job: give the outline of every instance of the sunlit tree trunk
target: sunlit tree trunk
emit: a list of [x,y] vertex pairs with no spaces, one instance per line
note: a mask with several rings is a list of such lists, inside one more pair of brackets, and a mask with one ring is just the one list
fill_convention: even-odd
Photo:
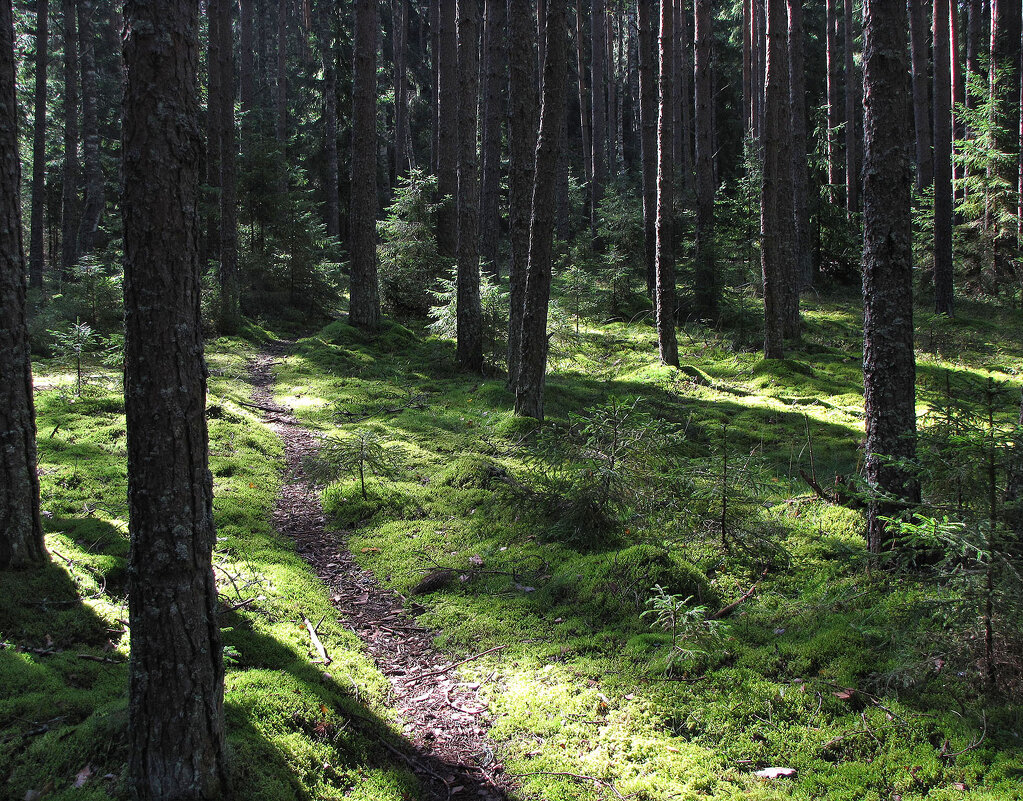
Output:
[[33,163],[31,197],[31,222],[29,272],[31,288],[42,288],[44,266],[44,238],[46,195],[45,188],[46,166],[47,75],[48,53],[48,10],[49,0],[36,0],[35,71],[33,133]]
[[641,132],[642,189],[644,233],[644,254],[648,295],[653,296],[656,284],[655,262],[656,246],[657,140],[657,84],[654,77],[653,19],[654,11],[654,0],[638,0],[639,51],[638,56]]
[[845,22],[844,52],[845,56],[845,144],[846,210],[850,218],[859,211],[859,169],[857,131],[857,108],[859,97],[859,77],[856,71],[854,61],[854,45],[855,31],[853,23],[853,0],[844,0]]
[[674,13],[673,3],[662,0],[660,7],[659,48],[659,93],[657,134],[656,231],[656,276],[655,307],[660,361],[664,364],[677,367],[679,359],[675,328],[676,293],[672,231],[674,188],[672,146],[673,105]]

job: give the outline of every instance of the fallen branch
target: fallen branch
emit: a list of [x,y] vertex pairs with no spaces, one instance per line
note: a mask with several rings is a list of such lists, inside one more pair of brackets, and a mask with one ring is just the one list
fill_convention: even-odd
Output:
[[566,772],[530,772],[532,773],[508,774],[508,775],[516,778],[534,776],[557,776],[573,778],[579,780],[591,781],[599,786],[605,786],[611,790],[617,798],[623,801],[627,798],[620,793],[611,781],[591,776]]
[[290,414],[289,410],[283,407],[273,407],[266,405],[237,400],[236,402],[240,405],[270,413],[280,415]]
[[454,668],[475,660],[491,653],[505,649],[509,647],[507,644],[496,646],[460,661],[452,664],[444,668],[429,672],[416,677],[409,678],[404,681],[405,684],[412,683],[421,679],[437,675],[443,674]]
[[951,752],[944,751],[948,744],[947,740],[943,743],[942,750],[938,756],[942,758],[953,758],[978,748],[986,739],[987,727],[986,713],[983,718],[983,730],[979,738],[973,741],[967,746],[959,751]]
[[99,663],[112,664],[121,664],[121,661],[89,654],[80,653],[77,654],[78,658]]
[[325,665],[330,665],[333,661],[328,655],[322,643],[317,634],[316,629],[307,617],[303,617],[303,622],[309,633],[313,645],[320,657],[320,661]]
[[756,590],[760,583],[766,575],[766,571],[761,575],[761,580],[755,583],[741,596],[736,600],[720,609],[710,617],[710,619],[719,620],[729,616],[735,609],[754,595]]

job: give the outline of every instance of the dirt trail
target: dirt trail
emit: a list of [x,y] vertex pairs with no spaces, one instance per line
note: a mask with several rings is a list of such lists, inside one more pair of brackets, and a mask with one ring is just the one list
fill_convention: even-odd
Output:
[[507,799],[512,785],[487,738],[488,716],[484,704],[475,697],[474,687],[462,684],[453,670],[443,670],[454,662],[433,646],[434,633],[419,626],[407,612],[399,596],[379,586],[371,573],[360,568],[342,540],[327,531],[318,493],[304,473],[304,458],[317,450],[317,437],[303,426],[289,410],[274,401],[273,363],[287,353],[289,342],[267,347],[250,365],[253,401],[264,410],[264,419],[283,441],[289,470],[273,510],[273,522],[277,531],[294,539],[300,555],[307,560],[328,587],[343,624],[359,636],[378,667],[391,683],[391,700],[405,720],[405,743],[395,744],[380,740],[418,775],[430,799]]

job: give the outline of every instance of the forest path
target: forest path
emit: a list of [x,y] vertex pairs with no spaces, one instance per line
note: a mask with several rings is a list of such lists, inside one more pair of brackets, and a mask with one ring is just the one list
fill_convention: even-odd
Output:
[[288,470],[273,510],[273,525],[278,532],[295,540],[298,553],[310,564],[328,588],[342,624],[358,635],[379,669],[391,682],[390,700],[405,720],[405,741],[398,746],[377,735],[384,746],[401,758],[422,782],[427,799],[508,799],[512,781],[506,776],[487,737],[488,723],[484,704],[472,697],[474,693],[449,669],[454,662],[433,646],[434,633],[419,626],[404,608],[400,597],[379,585],[371,572],[361,569],[341,537],[327,531],[318,491],[305,474],[305,458],[317,452],[318,437],[302,425],[289,409],[275,402],[273,366],[294,343],[278,342],[265,347],[249,365],[253,400],[263,411],[264,420],[284,443]]

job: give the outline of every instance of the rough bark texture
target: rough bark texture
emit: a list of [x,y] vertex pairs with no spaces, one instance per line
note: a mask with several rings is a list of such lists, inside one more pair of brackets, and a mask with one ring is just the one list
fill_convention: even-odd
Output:
[[716,320],[718,309],[718,281],[714,249],[714,210],[715,188],[713,138],[712,15],[712,0],[695,0],[695,65],[696,193],[696,223],[695,288],[696,310],[703,319]]
[[743,0],[742,40],[743,44],[743,123],[744,133],[751,135],[754,128],[753,57],[753,7],[756,0]]
[[[908,0],[910,26],[913,111],[916,149],[916,187],[918,192],[932,183],[934,170],[932,154],[931,113],[928,73],[928,25],[927,0]],[[937,54],[935,54],[935,74],[937,74]]]
[[638,56],[641,132],[642,194],[643,209],[645,266],[648,294],[653,296],[656,285],[656,208],[657,186],[657,84],[654,75],[654,55],[653,32],[654,0],[638,0],[639,51]]
[[516,388],[515,413],[541,420],[544,414],[543,402],[548,344],[547,323],[553,255],[556,166],[562,138],[567,79],[567,53],[566,0],[548,0],[543,90],[539,136],[536,147],[536,165],[532,199],[528,267],[522,328],[520,365]]
[[864,229],[863,291],[864,295],[864,388],[866,423],[865,472],[872,496],[868,511],[868,545],[875,554],[892,540],[881,517],[896,514],[903,504],[917,499],[919,491],[910,475],[890,460],[915,458],[915,363],[913,345],[911,192],[912,182],[910,159],[912,140],[910,113],[909,59],[907,51],[907,16],[903,5],[885,0],[865,0],[864,59],[865,110]]
[[407,175],[412,166],[411,151],[411,135],[409,123],[409,84],[407,70],[408,0],[394,0],[393,9],[393,50],[395,102],[394,126],[395,169],[396,179]]
[[205,175],[204,182],[205,202],[199,253],[200,263],[206,265],[208,261],[219,258],[220,248],[219,190],[221,178],[220,171],[220,109],[223,103],[221,84],[220,56],[221,38],[219,27],[221,20],[214,7],[216,0],[207,0],[206,6],[207,26],[207,71],[206,146],[204,153]]
[[350,208],[351,281],[349,319],[352,324],[363,329],[375,329],[380,323],[380,312],[376,250],[377,173],[376,65],[379,12],[378,0],[355,0],[354,68]]
[[454,258],[456,254],[457,238],[457,213],[456,200],[458,187],[457,166],[458,142],[458,76],[457,63],[456,0],[439,0],[440,25],[438,47],[438,192],[442,198],[451,198],[440,207],[437,214],[438,236],[438,250],[442,256]]
[[841,92],[840,88],[841,60],[838,42],[839,16],[837,4],[840,0],[826,0],[826,58],[827,66],[826,87],[828,135],[827,142],[829,195],[832,203],[837,203],[843,179],[841,153],[837,129],[842,124],[844,113],[840,100]]
[[679,363],[675,326],[676,292],[672,232],[674,182],[672,149],[673,133],[673,69],[675,36],[673,3],[662,0],[660,8],[659,47],[659,93],[657,139],[656,218],[656,276],[655,309],[660,361],[664,364],[677,367]]
[[222,333],[231,334],[236,332],[241,318],[238,267],[237,182],[237,167],[236,160],[237,140],[234,116],[235,100],[235,80],[234,39],[232,31],[232,10],[235,0],[213,0],[213,12],[218,18],[216,29],[219,40],[216,69],[220,74],[220,101],[216,113],[218,132],[220,180],[219,210],[220,214],[220,258],[219,281],[220,297],[219,326]]
[[157,5],[141,0],[126,1],[124,60],[127,73],[123,126],[125,277],[125,401],[128,451],[129,521],[131,542],[128,588],[130,634],[129,785],[138,799],[206,799],[222,797],[227,790],[224,745],[222,647],[216,612],[217,592],[210,560],[215,539],[205,411],[206,377],[200,315],[200,268],[198,260],[198,164],[202,148],[197,95],[198,3],[184,1]]
[[680,113],[678,120],[681,127],[680,137],[681,155],[679,162],[682,175],[680,183],[683,195],[688,203],[695,192],[694,183],[693,120],[693,46],[691,16],[686,10],[684,0],[676,0],[676,33],[679,43],[679,50],[676,55],[680,66],[678,86],[678,94],[680,101]]
[[457,0],[458,116],[457,212],[456,341],[457,360],[460,366],[470,371],[482,371],[484,361],[479,259],[478,218],[479,212],[478,157],[477,153],[479,68],[479,20],[476,0]]
[[[792,152],[792,201],[794,221],[794,260],[796,271],[796,280],[789,297],[790,301],[787,318],[791,324],[793,312],[798,321],[799,288],[813,285],[813,265],[809,206],[809,185],[807,141],[806,89],[804,55],[803,0],[788,0],[789,101],[790,105]],[[791,309],[793,298],[796,306],[795,310]]]
[[[962,43],[962,24],[956,3],[950,3],[949,27],[950,39],[952,104],[954,109],[966,102],[965,73]],[[958,112],[952,110],[953,142],[963,139],[966,135],[965,126]],[[964,173],[961,165],[954,165],[954,179],[961,179]]]
[[604,0],[591,0],[591,87],[592,177],[590,187],[591,232],[595,239],[598,223],[598,211],[607,177],[607,121],[606,98],[606,28]]
[[934,269],[935,307],[938,313],[953,315],[952,202],[952,129],[951,106],[952,99],[949,25],[950,15],[950,0],[934,0],[933,13],[934,93]]
[[859,176],[857,134],[857,110],[859,91],[859,83],[853,59],[855,31],[853,24],[853,0],[845,0],[844,6],[845,16],[845,36],[844,40],[845,62],[845,144],[846,210],[850,217],[859,211]]
[[322,54],[322,60],[324,71],[324,178],[326,201],[326,229],[328,236],[336,237],[340,235],[340,171],[338,139],[337,92],[337,70],[336,57],[332,36],[327,35]]
[[0,5],[0,570],[27,566],[44,561],[46,557],[40,516],[36,450],[36,435],[29,342],[26,317],[26,267],[23,248],[20,200],[20,166],[18,146],[13,22],[11,0],[1,0]]
[[255,106],[254,64],[253,19],[253,0],[239,0],[239,36],[240,52],[239,75],[239,89],[242,114],[247,114],[253,110]]
[[585,178],[588,186],[592,178],[592,121],[589,85],[587,81],[584,15],[586,4],[585,0],[576,0],[576,24],[575,31],[581,135],[582,139],[583,161]]
[[516,45],[509,48],[509,232],[510,248],[509,277],[510,303],[508,349],[509,388],[513,390],[517,387],[530,236],[530,223],[537,128],[535,63],[533,41],[535,30],[532,24],[529,0],[508,0],[509,38]]
[[95,240],[105,203],[104,178],[100,158],[100,139],[97,106],[98,82],[96,60],[96,39],[93,22],[96,13],[94,0],[78,0],[78,28],[81,65],[82,113],[82,129],[85,185],[84,202],[78,232],[78,252],[83,255],[91,252],[95,246]]
[[61,268],[63,277],[70,275],[77,261],[77,224],[79,209],[77,188],[79,173],[78,150],[79,139],[78,118],[78,93],[79,71],[75,0],[62,0],[63,20],[64,73],[64,157],[62,183]]
[[33,162],[31,196],[31,222],[29,272],[31,288],[41,288],[44,266],[44,236],[46,197],[45,186],[46,162],[46,106],[48,50],[48,10],[49,0],[36,0],[35,73],[33,141]]
[[480,198],[480,260],[496,280],[500,274],[498,251],[501,227],[500,205],[501,183],[501,148],[503,123],[506,117],[506,14],[507,0],[485,0],[485,42],[483,50],[485,60],[483,98],[483,116],[481,140],[482,162],[482,173]]
[[767,70],[763,135],[763,177],[761,197],[761,249],[765,307],[765,331],[764,350],[765,358],[779,358],[783,356],[787,314],[796,274],[793,250],[794,228],[792,197],[792,165],[791,117],[789,113],[788,24],[785,0],[767,0]]

